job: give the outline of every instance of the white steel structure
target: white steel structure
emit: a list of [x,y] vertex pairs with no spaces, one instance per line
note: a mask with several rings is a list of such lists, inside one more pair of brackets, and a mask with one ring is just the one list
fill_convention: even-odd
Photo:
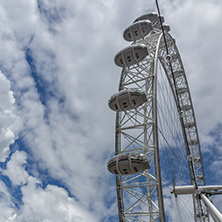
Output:
[[[174,181],[172,187],[172,195],[176,197],[183,194],[189,194],[193,196],[192,205],[193,211],[192,216],[194,222],[205,221],[209,221],[209,217],[208,212],[214,211],[209,206],[209,201],[205,194],[222,191],[222,186],[209,187],[205,189],[205,179],[199,140],[195,117],[190,93],[184,69],[180,55],[174,40],[168,32],[170,27],[164,26],[159,22],[164,19],[153,12],[139,18],[124,32],[124,36],[127,36],[134,40],[128,52],[122,51],[118,53],[119,65],[123,67],[119,85],[119,91],[132,88],[136,88],[146,93],[147,99],[145,103],[134,109],[125,110],[116,112],[115,153],[117,155],[129,152],[140,152],[148,156],[150,167],[141,173],[128,174],[124,175],[116,175],[116,183],[119,219],[120,222],[143,221],[167,221],[164,206],[165,205],[163,187],[161,176],[161,156],[167,149],[171,149],[173,156],[176,162],[181,158],[177,151],[172,151],[173,142],[169,140],[165,134],[164,129],[160,127],[161,120],[159,116],[161,113],[161,109],[158,104],[158,100],[166,100],[166,98],[158,96],[158,84],[159,66],[165,74],[165,84],[169,86],[174,103],[172,106],[176,112],[177,117],[173,117],[170,122],[178,122],[180,127],[183,143],[182,148],[185,152],[185,161],[179,165],[182,168],[186,168],[189,181],[187,186],[180,187],[176,185],[184,185],[184,182],[177,183]],[[136,45],[146,46],[149,54],[140,61],[132,47]],[[145,32],[139,22],[141,20],[148,20],[149,26],[149,30]],[[165,143],[164,148],[160,148],[160,136]],[[165,158],[168,157],[168,162],[173,160],[166,152]],[[215,217],[221,218],[217,211]],[[168,168],[169,170],[174,171],[177,169]],[[131,170],[134,164],[130,164]],[[150,23],[152,23],[152,28],[150,28]],[[164,178],[168,177],[165,173]],[[138,23],[137,29],[135,24]],[[146,33],[144,37],[142,33]]]

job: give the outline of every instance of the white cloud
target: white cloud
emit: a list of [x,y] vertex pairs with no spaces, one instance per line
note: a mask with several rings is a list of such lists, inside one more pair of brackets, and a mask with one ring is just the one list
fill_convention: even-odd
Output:
[[[61,52],[55,52],[55,46],[62,49],[63,55],[66,55],[65,50],[70,48],[70,43],[60,46],[60,42],[64,37],[60,31],[57,35],[53,36],[47,25],[43,20],[39,19],[38,29],[33,40],[30,44],[30,49],[34,52],[33,57],[35,60],[38,73],[42,78],[47,80],[51,85],[58,78],[65,77],[64,82],[58,83],[56,81],[54,87],[62,87],[58,90],[64,91],[69,86],[69,91],[65,94],[67,101],[62,108],[56,99],[48,100],[48,122],[44,118],[46,111],[44,105],[42,105],[36,90],[34,82],[30,77],[30,72],[25,57],[24,51],[20,50],[17,43],[19,39],[13,32],[9,32],[13,41],[9,41],[8,44],[13,46],[14,56],[14,61],[8,64],[6,68],[13,71],[10,77],[15,84],[15,89],[19,96],[20,114],[25,127],[22,133],[26,139],[33,154],[35,159],[39,160],[43,169],[47,168],[52,176],[58,179],[63,179],[73,193],[77,196],[79,200],[87,209],[91,207],[94,210],[105,212],[104,201],[104,194],[106,194],[106,187],[98,187],[98,180],[105,184],[109,183],[103,177],[104,170],[107,174],[105,166],[106,160],[102,159],[107,150],[103,148],[107,146],[104,137],[111,141],[112,137],[107,137],[108,133],[103,129],[103,125],[94,126],[94,121],[98,121],[98,125],[101,120],[108,122],[107,114],[101,115],[103,107],[108,110],[106,103],[108,96],[100,94],[106,102],[101,105],[100,98],[95,101],[97,94],[94,90],[97,86],[97,82],[99,69],[96,77],[92,77],[96,70],[94,67],[91,79],[95,79],[87,90],[92,93],[85,94],[83,89],[78,90],[73,83],[71,74],[78,72],[74,70],[67,75],[63,69],[69,66],[68,61],[63,63],[62,69],[56,70],[51,62],[59,65],[58,60],[53,59],[49,56],[55,54],[60,57]],[[8,163],[8,168],[5,174],[16,184],[24,182],[27,175],[23,167],[19,166],[13,157]],[[23,175],[17,182],[12,173],[14,167],[17,167],[19,172]],[[73,98],[80,103],[70,107],[67,102],[71,102]],[[31,32],[25,30],[24,35],[24,39],[29,38],[25,36],[31,36]],[[99,108],[97,112],[91,112],[91,107],[95,105]],[[12,23],[8,26],[13,30],[17,28],[16,24]],[[94,99],[88,105],[91,95],[93,93]],[[11,51],[5,50],[6,54],[10,55]],[[74,107],[76,118],[72,115]],[[84,76],[83,82],[89,83]],[[85,107],[81,108],[85,98]],[[91,57],[93,59],[92,49],[90,49]],[[76,68],[81,69],[82,64]],[[56,37],[61,34],[60,39]],[[105,74],[106,69],[102,68]],[[106,87],[101,83],[102,88]],[[108,111],[109,115],[114,114]],[[78,116],[83,113],[85,116]],[[74,62],[70,60],[70,65]],[[79,77],[75,73],[74,77]],[[107,128],[112,129],[112,125]],[[102,63],[97,61],[98,65]],[[99,136],[104,139],[102,141]],[[66,20],[62,25],[65,25]],[[71,32],[69,36],[71,39]]]
[[27,156],[25,152],[21,151],[17,151],[11,156],[11,160],[7,163],[7,169],[3,171],[3,174],[9,177],[14,186],[18,185],[22,185],[26,183],[28,176],[28,174],[25,169],[26,161]]
[[0,222],[6,222],[13,221],[16,215],[12,206],[14,205],[11,202],[11,198],[10,194],[7,189],[7,188],[3,182],[1,180],[0,182],[0,197],[1,195],[0,202],[0,212],[1,216],[0,218]]
[[69,197],[67,192],[62,188],[56,187],[58,186],[49,185],[44,189],[40,188],[42,187],[37,185],[40,183],[33,177],[29,177],[27,186],[22,187],[23,199],[24,204],[22,207],[15,221],[23,221],[21,222],[29,221],[38,222],[36,221],[53,222],[58,222],[62,221],[67,222],[71,221],[76,222],[92,221],[97,221],[96,217],[90,213],[84,210],[74,199]]
[[81,222],[90,221],[94,222],[98,221],[98,217],[87,211],[82,208],[80,204],[73,198],[69,197],[67,192],[62,188],[56,187],[58,186],[48,185],[44,190],[41,186],[41,183],[33,177],[28,177],[27,184],[22,187],[23,201],[23,205],[20,206],[20,210],[14,207],[7,189],[3,183],[0,184],[1,190],[1,199],[0,203],[1,209],[1,216],[0,221],[8,222],[13,221],[20,222],[29,222],[27,221],[37,222],[41,221],[48,222]]
[[36,31],[37,31],[37,25],[36,27],[38,14],[37,2],[34,0],[27,1],[23,0],[15,3],[13,0],[8,0],[10,1],[5,1],[1,3],[1,7],[4,8],[5,16],[7,16],[7,27],[9,27],[13,28],[13,33],[18,41],[17,40],[17,44],[21,45],[26,45],[29,43],[31,35]]
[[9,154],[9,145],[13,143],[16,138],[17,138],[18,132],[21,126],[21,121],[19,117],[16,112],[15,104],[15,100],[13,96],[13,93],[10,88],[10,83],[8,79],[6,78],[2,72],[0,72],[0,102],[1,100],[0,107],[0,121],[1,125],[0,130],[0,159],[3,163]]

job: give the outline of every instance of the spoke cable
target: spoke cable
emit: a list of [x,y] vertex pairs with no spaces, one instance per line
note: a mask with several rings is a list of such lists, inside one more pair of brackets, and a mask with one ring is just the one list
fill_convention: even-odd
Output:
[[[165,141],[167,146],[168,146],[178,162],[179,162],[180,168],[184,170],[185,173],[188,170],[185,170],[182,162],[184,161],[186,164],[186,160],[185,155],[182,151],[184,146],[184,141],[181,134],[180,135],[180,139],[176,138],[175,139],[174,132],[181,130],[181,126],[176,124],[178,122],[174,120],[179,118],[178,117],[178,113],[174,113],[175,117],[173,118],[172,114],[172,110],[176,110],[171,108],[175,106],[175,101],[173,105],[173,99],[169,100],[170,96],[170,94],[172,98],[172,93],[171,89],[167,89],[166,84],[161,84],[159,80],[158,81],[158,87],[159,91],[158,95],[160,96],[160,92],[162,96],[159,98],[158,103],[158,110],[162,117],[158,116],[159,126],[158,125],[158,130],[162,136],[164,141]],[[164,157],[168,159],[167,163],[171,162],[168,154],[168,150],[165,145],[163,150],[165,153]],[[177,154],[175,148],[170,145],[170,142],[166,138],[170,138],[174,139],[175,147],[178,147]],[[175,176],[172,169],[172,163],[169,168],[170,170],[171,168],[171,174],[174,178]],[[164,78],[163,75],[162,70],[160,65],[160,73],[162,78]],[[165,136],[163,132],[168,132],[169,136]],[[165,85],[165,89],[161,88]],[[164,127],[163,131],[160,127]],[[177,155],[179,152],[179,156],[182,156],[182,158]],[[164,105],[161,106],[162,102]],[[165,108],[165,111],[162,109]],[[166,98],[168,98],[167,102]],[[189,176],[188,173],[187,176]],[[163,123],[164,120],[164,125]]]
[[[176,101],[177,107],[179,114],[182,112],[179,101],[179,97],[177,93],[176,92],[176,82],[172,66],[171,62],[169,61],[168,63],[170,67],[171,72],[174,85],[175,89]],[[167,44],[166,37],[165,35],[163,26],[162,21],[160,10],[158,2],[158,0],[155,0],[157,9],[158,11],[160,22],[161,27],[163,35],[166,51],[166,52],[168,56],[169,52]],[[187,151],[187,155],[190,156],[191,153],[189,148],[188,141],[186,135],[185,127],[184,126],[183,117],[180,115],[180,119],[184,136],[185,143]],[[190,178],[193,179],[197,190],[198,186],[196,177],[193,163],[192,158],[189,162],[191,169],[191,170],[193,177]]]

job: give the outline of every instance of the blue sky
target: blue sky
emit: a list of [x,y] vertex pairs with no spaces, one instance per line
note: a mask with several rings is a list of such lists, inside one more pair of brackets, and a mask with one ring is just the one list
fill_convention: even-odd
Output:
[[[5,0],[0,2],[0,114],[0,217],[0,221],[65,221],[80,222],[117,221],[117,213],[115,183],[114,177],[106,170],[106,162],[114,154],[114,136],[115,114],[107,107],[107,101],[117,90],[121,70],[114,65],[113,59],[116,52],[129,44],[121,37],[124,30],[136,17],[151,11],[156,11],[154,1],[112,0],[107,1],[81,0],[72,1],[46,0]],[[222,91],[221,83],[222,79],[222,47],[221,43],[222,29],[222,6],[221,1],[213,0],[181,0],[175,1],[163,0],[159,2],[166,23],[171,26],[171,33],[175,38],[183,60],[189,83],[195,110],[203,153],[207,184],[222,184],[222,161],[222,123],[221,119],[222,107],[221,97]]]

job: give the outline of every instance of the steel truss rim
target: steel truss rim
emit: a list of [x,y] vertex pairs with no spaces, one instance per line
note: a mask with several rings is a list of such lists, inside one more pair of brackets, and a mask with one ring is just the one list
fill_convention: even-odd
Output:
[[[189,101],[188,102],[191,106],[191,111],[193,123],[193,128],[195,128],[195,137],[197,140],[197,144],[199,154],[198,158],[199,158],[200,163],[198,163],[198,169],[201,170],[201,175],[198,170],[199,180],[201,181],[200,185],[205,185],[205,181],[204,176],[203,167],[198,134],[195,117],[191,98],[188,84],[180,55],[173,38],[168,34],[167,35],[168,43],[170,40],[170,47],[173,47],[176,51],[178,56],[178,60],[182,69],[182,75],[180,76],[184,81],[185,86],[186,84],[187,93]],[[167,63],[160,56],[161,53],[166,55],[166,51],[164,54],[164,47],[160,45],[163,44],[162,34],[157,32],[156,37],[157,37],[153,43],[156,50],[154,50],[155,56],[149,58],[152,61],[156,60],[153,65],[154,71],[157,64],[158,60],[162,63],[169,82],[172,82],[172,76],[168,67]],[[121,222],[126,221],[124,218],[126,214],[124,211],[123,188],[121,182],[121,176],[116,175],[116,179],[117,197],[118,201],[119,217]],[[120,125],[121,113],[117,112],[116,117],[116,155],[121,151],[120,143]],[[120,81],[119,90],[123,89],[124,74],[125,70],[123,69]],[[172,90],[174,97],[180,92],[174,88],[171,83]],[[185,104],[183,101],[184,97],[179,94],[180,98],[181,105]],[[157,221],[161,217],[159,211],[159,215],[155,218],[151,221]],[[155,70],[153,75],[149,76],[151,82],[155,76]],[[192,159],[197,159],[197,156],[193,156],[194,152],[192,149]],[[152,46],[145,42],[149,51]],[[188,130],[186,128],[187,136],[188,134],[190,139],[190,134],[189,127]],[[144,43],[145,39],[138,42]],[[140,68],[143,69],[142,65],[140,63]],[[128,211],[129,215],[134,215]],[[162,222],[164,217],[163,215],[161,220]],[[195,221],[201,221],[196,218]],[[143,81],[142,76],[140,81]],[[129,85],[129,82],[125,86]],[[195,145],[191,145],[192,147]],[[194,133],[194,131],[191,132]],[[195,169],[196,170],[197,166]]]
[[[176,52],[177,58],[179,62],[180,66],[180,70],[173,70],[174,74],[169,68],[169,64],[161,58],[161,63],[163,66],[169,82],[171,87],[174,98],[179,97],[179,103],[180,107],[185,107],[180,110],[182,110],[181,115],[183,115],[183,119],[182,128],[184,127],[185,134],[184,137],[188,140],[188,144],[190,151],[191,149],[191,154],[190,158],[192,159],[192,163],[194,168],[194,177],[196,177],[198,186],[206,186],[205,179],[201,150],[200,149],[200,145],[198,132],[195,115],[189,87],[186,76],[182,61],[177,47],[174,40],[171,35],[167,33],[166,38],[170,39],[172,43],[168,49],[172,46]],[[208,221],[208,215],[206,219],[207,212],[206,208],[202,206],[203,204],[200,199],[198,194],[193,194],[194,220],[197,221]],[[175,85],[172,83],[173,76],[176,71],[181,71],[179,78],[183,79],[182,84],[181,82]],[[189,105],[189,113],[190,117],[188,117],[183,110]],[[190,122],[190,118],[192,118],[192,128],[187,127],[185,130],[185,125]],[[187,90],[183,94],[178,90],[182,88]],[[191,184],[195,184],[194,183],[195,178],[191,177]],[[189,170],[191,176],[191,168],[189,164]],[[203,218],[199,217],[202,213],[204,216]],[[182,95],[186,94],[186,98]],[[164,38],[161,35],[160,38]],[[170,54],[169,52],[170,56],[173,56]],[[195,138],[195,140],[191,139]],[[164,55],[167,56],[169,55]]]

